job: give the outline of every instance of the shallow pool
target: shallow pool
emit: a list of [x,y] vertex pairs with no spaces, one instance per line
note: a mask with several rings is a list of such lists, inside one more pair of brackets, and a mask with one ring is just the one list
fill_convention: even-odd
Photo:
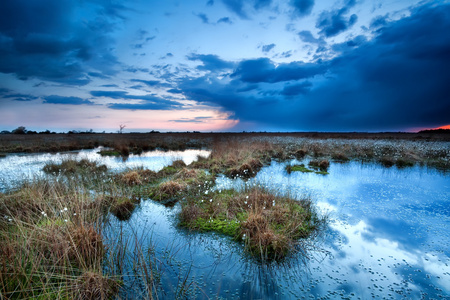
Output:
[[[387,169],[375,164],[364,164],[353,162],[344,164],[332,163],[328,175],[294,172],[289,174],[284,170],[286,163],[273,162],[270,166],[265,166],[255,178],[246,182],[239,179],[218,178],[216,188],[221,189],[256,184],[262,184],[281,193],[286,193],[293,196],[310,195],[323,213],[329,216],[328,230],[321,239],[310,241],[304,246],[308,249],[306,256],[299,254],[282,264],[262,265],[245,254],[242,245],[227,238],[211,234],[201,234],[189,233],[177,228],[175,216],[179,207],[167,208],[151,201],[144,201],[129,222],[112,221],[112,232],[121,231],[142,241],[142,248],[151,247],[157,257],[167,257],[158,268],[162,275],[161,285],[165,291],[160,297],[169,299],[179,292],[176,288],[187,278],[192,292],[191,297],[206,298],[220,297],[242,299],[352,298],[356,299],[381,298],[393,299],[446,298],[450,296],[450,177],[437,171],[418,167],[402,169],[393,168]],[[129,288],[136,297],[143,290]],[[130,286],[139,287],[138,283],[130,279]]]

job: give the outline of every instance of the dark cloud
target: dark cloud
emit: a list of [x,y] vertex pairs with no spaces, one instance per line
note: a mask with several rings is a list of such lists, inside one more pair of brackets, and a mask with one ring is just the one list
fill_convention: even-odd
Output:
[[296,96],[301,94],[305,94],[308,92],[312,85],[312,83],[308,82],[302,82],[302,83],[290,85],[286,85],[282,91],[281,92],[282,95],[289,96]]
[[326,66],[318,63],[311,63],[295,62],[279,64],[277,67],[269,58],[258,58],[260,59],[247,60],[240,62],[234,73],[230,76],[245,82],[253,83],[264,82],[272,83],[285,81],[296,80],[312,77],[319,74],[323,74],[327,68]]
[[[13,93],[14,94],[3,95],[2,98],[9,98],[15,101],[32,101],[37,99],[40,98],[32,95],[27,94]],[[7,89],[3,89],[7,91],[9,90]],[[1,90],[0,93],[1,95]]]
[[102,73],[96,72],[89,72],[88,74],[89,76],[98,78],[107,79],[111,77],[109,76],[108,76]]
[[76,105],[91,105],[95,104],[91,101],[87,100],[77,97],[70,97],[54,95],[50,95],[52,96],[48,96],[44,97],[44,102],[42,103],[53,104],[57,104]]
[[228,17],[224,17],[220,19],[216,22],[219,23],[223,23],[232,24],[232,22],[230,18]]
[[363,45],[367,42],[367,38],[365,36],[361,35],[359,35],[352,39],[342,43],[338,43],[331,46],[332,50],[336,52],[345,52],[351,50],[356,47]]
[[227,8],[243,19],[248,19],[247,13],[244,10],[244,0],[222,0],[222,1]]
[[226,69],[231,69],[234,67],[234,63],[222,60],[217,55],[207,54],[208,55],[200,54],[192,54],[187,57],[190,61],[195,61],[199,60],[200,61],[204,64],[199,66],[196,68],[200,70],[211,71],[220,71]]
[[175,94],[179,94],[183,92],[179,89],[170,89],[168,90],[167,91],[167,92]]
[[351,8],[356,4],[355,0],[348,0],[342,8],[337,10],[325,11],[320,14],[318,19],[316,23],[316,28],[320,29],[319,33],[327,37],[331,37],[336,35],[346,30],[355,24],[358,18],[356,14],[353,14],[348,17],[346,16]]
[[105,97],[115,99],[123,99],[127,96],[127,92],[123,91],[92,91],[89,93],[93,96],[98,97]]
[[[56,0],[41,1],[33,0],[4,0],[0,12],[0,72],[5,73],[12,73],[25,80],[31,77],[74,85],[84,85],[91,81],[86,76],[88,70],[106,74],[113,74],[117,61],[111,50],[112,40],[109,35],[115,28],[118,18],[122,20],[123,16],[119,12],[126,11],[122,5],[103,0],[81,2],[73,0],[62,1]],[[79,22],[76,18],[76,10],[82,6],[93,14],[87,14],[83,22]]]
[[182,104],[176,101],[164,99],[153,95],[131,95],[124,91],[91,91],[90,94],[95,97],[102,97],[114,99],[119,100],[138,100],[139,103],[134,102],[132,103],[115,103],[107,104],[108,108],[122,110],[161,110],[178,109],[182,108]]
[[157,87],[155,86],[164,87],[170,87],[170,85],[166,83],[161,83],[160,81],[156,80],[150,80],[134,79],[129,80],[132,82],[138,82],[143,83],[150,87]]
[[322,46],[326,44],[326,43],[323,38],[315,38],[310,31],[304,30],[305,31],[300,31],[298,34],[301,40],[306,43],[317,44],[315,45]]
[[145,73],[149,73],[150,70],[147,68],[138,68],[131,66],[124,68],[124,71],[132,73],[142,72]]
[[292,50],[287,51],[283,52],[280,54],[280,57],[284,58],[288,58],[292,56]]
[[199,14],[193,14],[196,16],[201,19],[201,21],[205,24],[209,24],[209,20],[206,14],[202,13],[197,13]]
[[119,110],[171,110],[180,108],[181,106],[178,102],[160,99],[159,101],[155,102],[148,102],[136,104],[121,104],[117,103],[108,105],[108,108]]
[[178,87],[187,98],[218,107],[223,111],[229,113],[243,124],[258,124],[258,128],[286,130],[315,130],[338,131],[389,131],[406,130],[412,127],[434,127],[438,124],[450,124],[450,71],[450,39],[447,34],[450,30],[450,4],[426,5],[412,11],[411,16],[388,23],[376,32],[376,36],[369,40],[361,37],[357,37],[347,42],[344,51],[327,63],[322,62],[310,63],[295,62],[276,66],[271,60],[264,58],[241,61],[231,77],[231,81],[220,80],[211,73],[197,79],[187,78],[180,80]]
[[290,3],[290,4],[294,9],[294,15],[298,17],[302,17],[310,14],[314,5],[314,0],[291,0]]
[[272,43],[273,44],[263,45],[261,48],[262,52],[265,52],[266,53],[273,49],[276,45]]
[[271,5],[272,1],[273,0],[254,0],[254,8],[257,10],[263,8],[269,7]]
[[372,19],[372,20],[369,27],[371,29],[376,29],[383,26],[387,25],[388,21],[387,22],[388,17],[387,15],[385,16],[378,16]]

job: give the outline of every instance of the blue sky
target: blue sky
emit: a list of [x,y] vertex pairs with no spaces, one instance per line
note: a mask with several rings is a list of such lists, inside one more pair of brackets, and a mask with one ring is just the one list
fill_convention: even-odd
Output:
[[96,131],[117,131],[120,124],[126,125],[126,131],[244,131],[408,131],[450,125],[450,1],[378,0],[294,0],[286,1],[268,0],[136,1],[100,0],[3,0],[0,11],[0,129],[10,130],[22,125],[34,130],[48,129],[58,131],[92,129]]

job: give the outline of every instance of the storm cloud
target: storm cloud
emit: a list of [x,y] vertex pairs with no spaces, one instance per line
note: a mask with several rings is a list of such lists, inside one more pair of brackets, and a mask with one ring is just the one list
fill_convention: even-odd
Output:
[[[119,12],[126,10],[123,6],[105,1],[87,1],[83,4],[73,0],[64,1],[54,0],[43,1],[31,0],[4,0],[0,12],[0,69],[1,73],[12,73],[23,80],[34,77],[74,85],[85,85],[91,81],[87,75],[88,71],[94,69],[106,75],[114,73],[114,67],[117,63],[117,59],[110,50],[111,42],[108,34],[114,30],[115,20],[124,18]],[[93,13],[92,17],[80,23],[75,17],[80,5],[88,7]]]
[[[429,126],[448,123],[450,112],[450,71],[450,38],[441,34],[450,31],[450,5],[438,6],[428,5],[412,11],[411,16],[388,24],[379,30],[377,36],[371,40],[357,39],[358,45],[354,45],[355,41],[348,42],[350,46],[341,55],[326,63],[320,61],[313,63],[294,62],[276,65],[268,58],[263,58],[241,61],[231,76],[232,81],[228,83],[213,79],[210,75],[194,80],[185,80],[179,85],[186,96],[198,101],[216,104],[242,122],[253,122],[286,129],[297,128],[304,130],[351,130],[355,128],[362,130],[401,130],[414,126]],[[255,88],[247,90],[241,89],[249,84],[260,84]]]

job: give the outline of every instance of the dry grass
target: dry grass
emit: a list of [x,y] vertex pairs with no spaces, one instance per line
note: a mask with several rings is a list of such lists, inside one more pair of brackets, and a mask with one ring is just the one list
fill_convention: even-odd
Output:
[[[90,299],[88,295],[109,295],[119,283],[112,277],[103,274],[103,259],[106,249],[102,237],[100,221],[104,213],[103,206],[107,204],[104,200],[91,197],[88,189],[75,181],[60,181],[56,179],[47,178],[46,180],[38,180],[25,184],[13,192],[0,195],[0,211],[2,216],[0,223],[0,295],[7,298],[22,299],[39,297],[43,299],[50,298],[62,298],[66,299],[83,298]],[[82,291],[79,286],[88,272],[96,274],[109,283],[101,285],[103,291],[88,291],[87,287]],[[95,284],[90,287],[98,290],[99,285]]]
[[194,230],[207,231],[215,231],[229,235],[238,240],[244,240],[246,248],[251,254],[264,261],[281,259],[294,252],[301,244],[300,239],[316,234],[323,222],[317,215],[309,199],[295,200],[285,196],[280,196],[259,187],[253,187],[243,192],[229,190],[220,192],[216,191],[206,195],[198,195],[182,202],[182,208],[179,217],[181,225]]

